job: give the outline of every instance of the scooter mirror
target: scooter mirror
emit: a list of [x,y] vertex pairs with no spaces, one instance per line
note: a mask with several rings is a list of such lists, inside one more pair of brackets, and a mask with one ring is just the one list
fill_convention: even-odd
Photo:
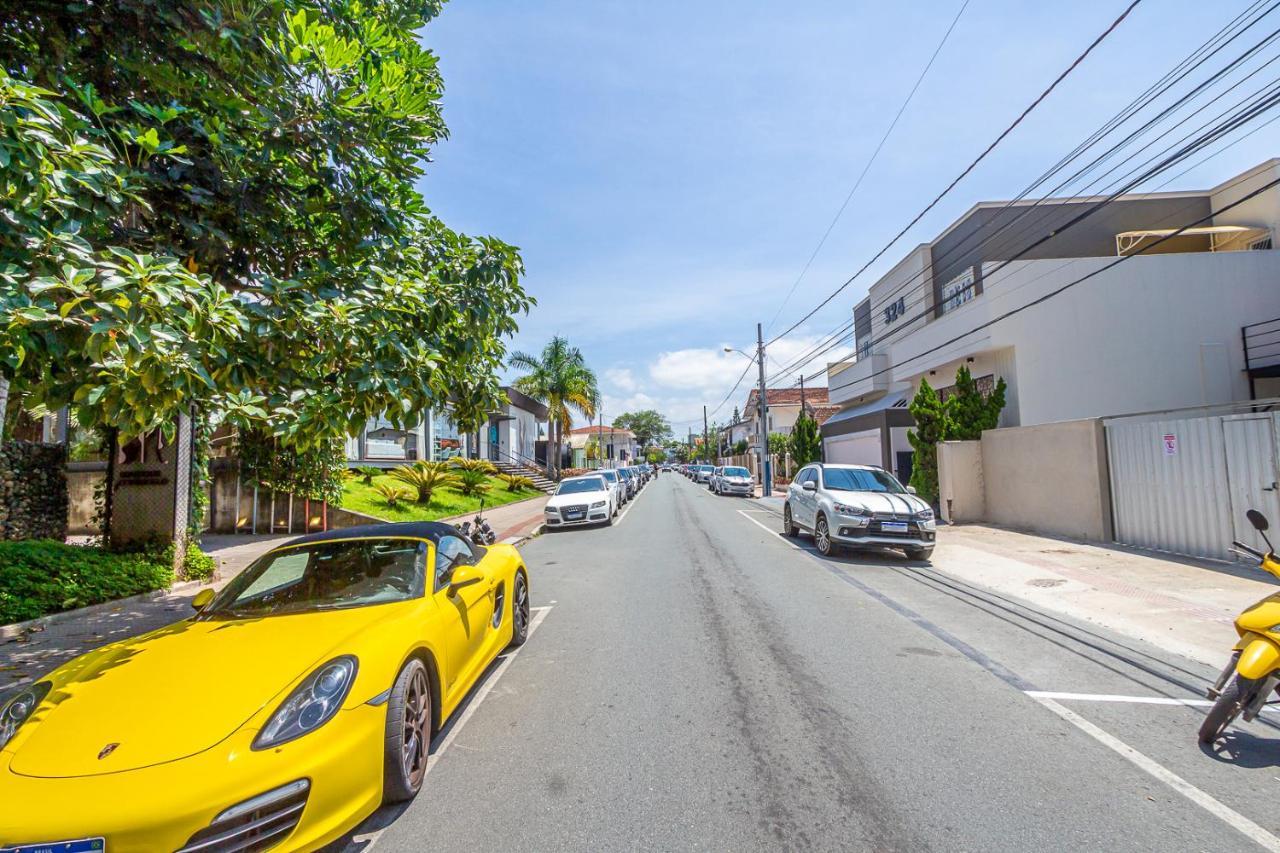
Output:
[[1268,530],[1269,524],[1265,516],[1257,510],[1251,509],[1247,511],[1246,516],[1253,527],[1260,532],[1264,532]]

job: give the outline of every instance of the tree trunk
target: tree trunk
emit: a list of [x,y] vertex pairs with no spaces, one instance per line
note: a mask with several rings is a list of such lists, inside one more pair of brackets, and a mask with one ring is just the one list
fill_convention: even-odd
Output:
[[0,374],[0,441],[4,440],[7,414],[7,404],[8,400],[10,383],[6,377]]

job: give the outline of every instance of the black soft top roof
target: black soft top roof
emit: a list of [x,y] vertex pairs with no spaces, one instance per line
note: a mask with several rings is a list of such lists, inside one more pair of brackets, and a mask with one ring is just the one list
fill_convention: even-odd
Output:
[[289,541],[278,547],[376,537],[397,537],[427,539],[436,543],[442,535],[460,535],[458,530],[451,525],[440,522],[399,522],[363,525],[310,534]]

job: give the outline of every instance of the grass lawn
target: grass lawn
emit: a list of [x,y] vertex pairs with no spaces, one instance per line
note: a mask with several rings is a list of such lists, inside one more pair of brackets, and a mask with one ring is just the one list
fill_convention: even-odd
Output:
[[[425,505],[416,503],[412,499],[398,503],[395,508],[388,507],[385,500],[370,486],[365,486],[360,478],[345,481],[342,508],[390,521],[426,521],[473,513],[480,507],[481,496],[466,497],[451,489],[445,489],[435,492],[430,503]],[[537,496],[539,492],[535,489],[527,489],[517,492],[510,492],[502,481],[491,477],[489,481],[491,488],[483,498],[486,508],[497,506]],[[384,475],[373,478],[373,484],[405,485]]]

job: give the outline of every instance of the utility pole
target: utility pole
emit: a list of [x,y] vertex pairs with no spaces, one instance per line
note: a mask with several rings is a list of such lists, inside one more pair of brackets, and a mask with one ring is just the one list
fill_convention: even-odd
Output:
[[762,481],[762,497],[771,497],[771,473],[769,461],[768,434],[768,411],[765,378],[765,348],[763,340],[762,324],[757,323],[758,344],[757,355],[759,375],[758,389],[759,399],[759,443],[760,469]]
[[598,433],[596,437],[597,449],[597,468],[602,469],[606,467],[604,463],[604,455],[605,449],[603,443],[603,408],[599,413],[599,420]]
[[703,440],[704,438],[703,446],[704,452],[709,453],[709,436],[707,422],[707,408],[705,404],[703,407],[703,417],[704,425]]

